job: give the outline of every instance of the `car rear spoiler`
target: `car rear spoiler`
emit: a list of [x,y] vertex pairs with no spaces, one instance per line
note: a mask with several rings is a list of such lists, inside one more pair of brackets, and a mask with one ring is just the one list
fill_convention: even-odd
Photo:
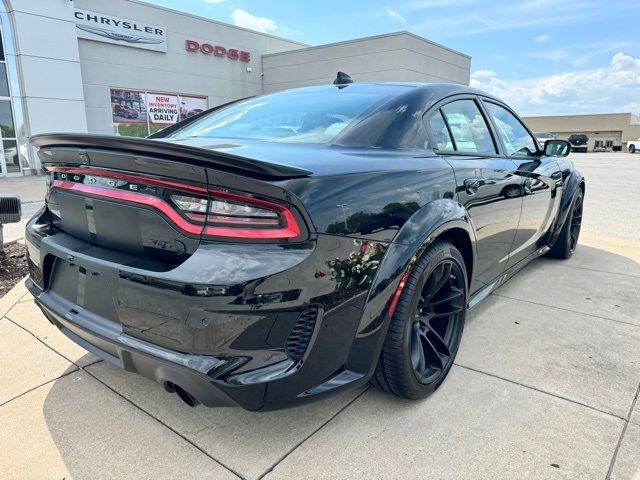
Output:
[[[88,134],[40,134],[30,137],[29,141],[32,146],[42,149],[52,149],[62,147],[68,148],[91,149],[125,152],[135,155],[146,155],[238,173],[254,177],[263,177],[275,179],[284,179],[310,176],[313,172],[304,169],[226,153],[209,149],[177,144],[159,140],[130,137]],[[90,165],[90,149],[84,156],[84,163]],[[47,160],[41,155],[42,161]]]

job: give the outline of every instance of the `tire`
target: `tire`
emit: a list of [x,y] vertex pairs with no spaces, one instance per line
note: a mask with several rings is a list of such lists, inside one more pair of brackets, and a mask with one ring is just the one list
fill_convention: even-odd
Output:
[[581,225],[582,215],[583,199],[584,195],[581,189],[578,189],[571,204],[571,208],[562,228],[561,232],[548,254],[551,257],[561,259],[569,259],[573,254],[577,246]]
[[634,154],[636,150],[635,145],[630,145],[629,148],[629,153]]
[[458,350],[464,327],[468,287],[465,264],[462,256],[452,243],[442,240],[435,240],[420,257],[411,270],[395,309],[371,383],[378,388],[404,398],[421,399],[435,391],[445,379],[452,365]]

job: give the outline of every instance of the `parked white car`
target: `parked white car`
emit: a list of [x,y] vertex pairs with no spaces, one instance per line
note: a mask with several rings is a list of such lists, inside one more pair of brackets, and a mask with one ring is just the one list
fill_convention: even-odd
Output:
[[627,144],[627,150],[628,148],[629,153],[635,153],[636,151],[640,151],[640,137],[638,140],[634,141],[628,141]]
[[549,140],[556,139],[555,135],[549,132],[534,132],[534,136],[537,141],[544,150],[544,145],[547,140]]

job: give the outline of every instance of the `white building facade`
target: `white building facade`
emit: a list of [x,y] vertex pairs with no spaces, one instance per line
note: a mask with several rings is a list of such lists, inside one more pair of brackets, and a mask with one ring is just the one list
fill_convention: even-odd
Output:
[[469,83],[470,57],[406,32],[402,32],[320,46],[310,46],[297,42],[133,0],[3,0],[0,4],[0,33],[2,37],[0,61],[0,177],[36,174],[40,171],[39,160],[27,143],[28,136],[49,132],[77,132],[145,136],[205,109],[237,99],[299,86],[330,83],[338,70],[346,71],[357,81],[416,81]]

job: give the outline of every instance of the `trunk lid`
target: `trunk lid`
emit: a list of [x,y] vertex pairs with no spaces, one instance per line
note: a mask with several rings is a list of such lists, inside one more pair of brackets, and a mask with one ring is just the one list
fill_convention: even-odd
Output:
[[[68,161],[69,147],[77,153],[79,163],[110,168],[130,167],[133,160],[139,156],[148,156],[158,159],[166,159],[175,162],[213,168],[257,178],[276,180],[309,176],[314,172],[302,168],[277,162],[272,159],[264,160],[256,157],[230,153],[214,148],[208,148],[204,145],[193,146],[185,142],[114,136],[85,134],[43,134],[30,137],[30,144],[40,149],[39,155],[43,163],[60,162],[61,153]],[[105,154],[111,151],[118,152],[125,163],[112,164],[113,157],[109,157],[106,165],[103,157],[96,151],[89,155],[91,149],[97,149]],[[209,138],[206,143],[215,144],[215,140]]]
[[39,149],[38,154],[48,174],[49,187],[46,200],[52,223],[57,229],[87,242],[171,265],[181,264],[197,249],[203,237],[233,241],[284,242],[301,240],[307,230],[300,228],[304,222],[298,210],[287,203],[290,195],[268,181],[308,176],[311,172],[298,168],[195,147],[154,140],[96,135],[63,135],[32,136],[31,143]]

